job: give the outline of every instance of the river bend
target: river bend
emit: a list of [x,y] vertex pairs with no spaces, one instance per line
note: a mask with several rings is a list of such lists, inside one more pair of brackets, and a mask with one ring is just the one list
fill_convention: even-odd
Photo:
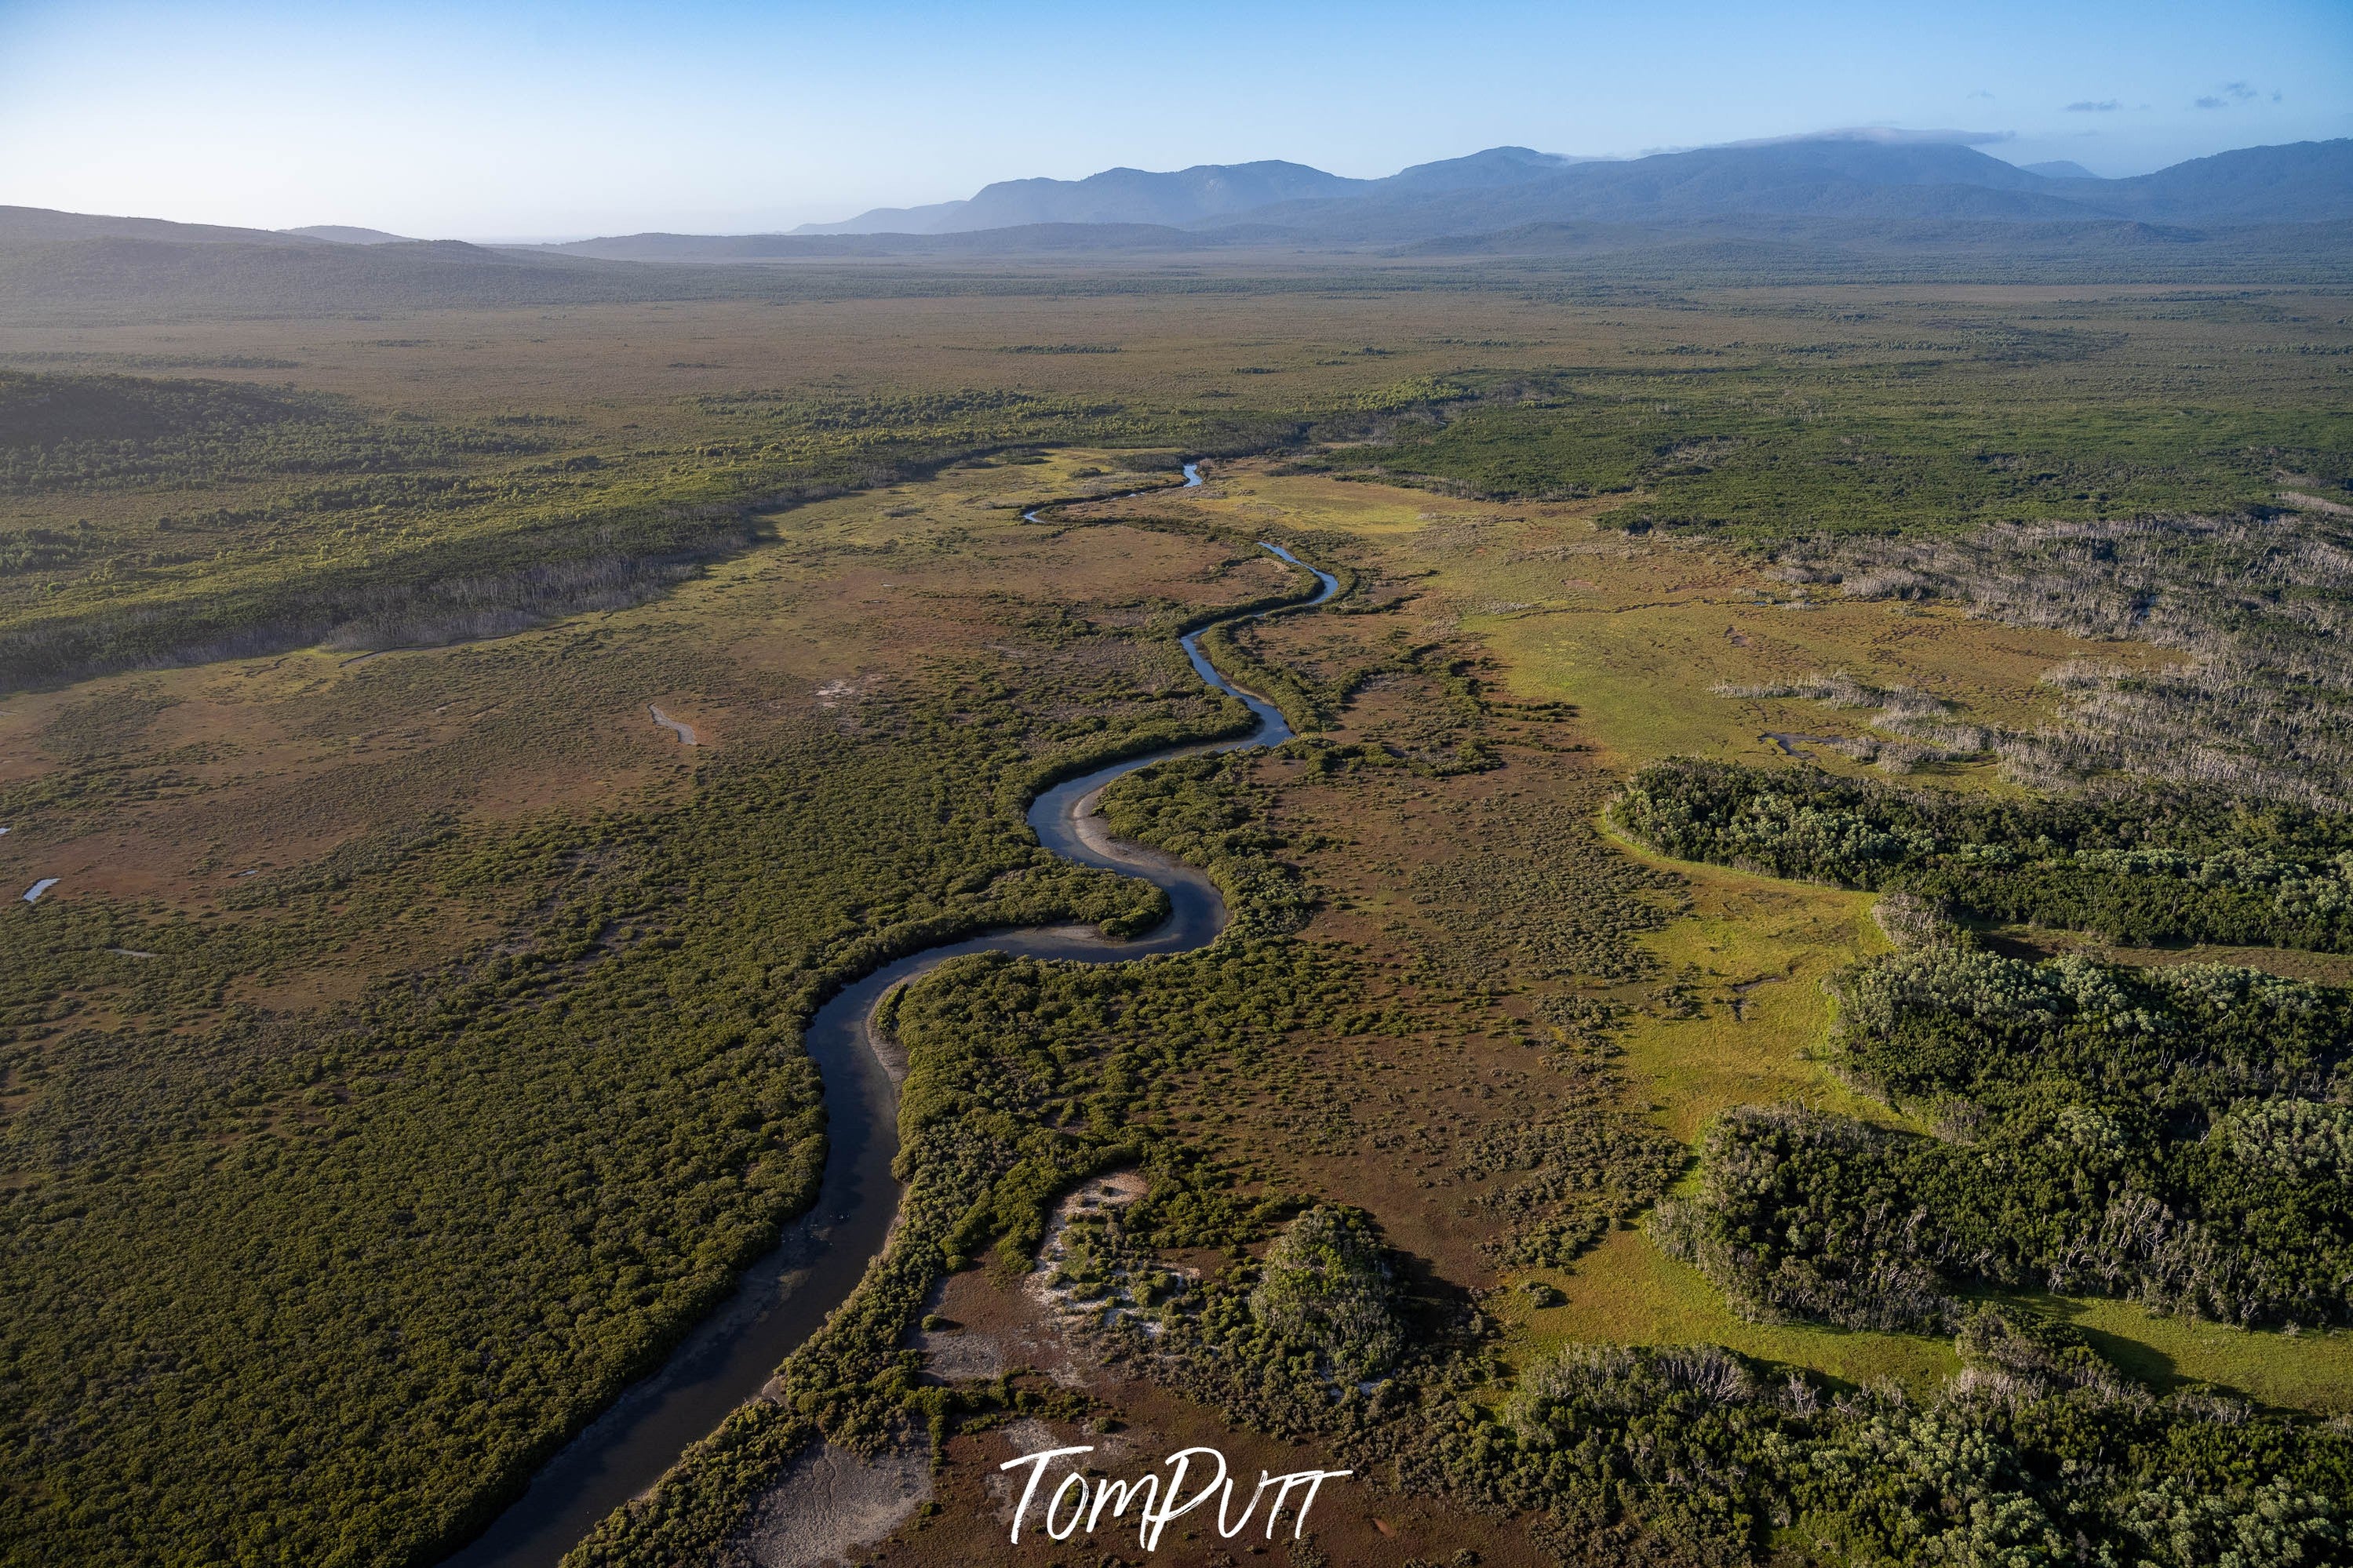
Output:
[[[538,1472],[526,1490],[480,1538],[448,1560],[447,1568],[550,1568],[613,1510],[652,1485],[688,1447],[717,1428],[733,1409],[757,1394],[781,1363],[849,1297],[885,1243],[901,1195],[891,1168],[896,1152],[897,1085],[868,1028],[876,1005],[892,989],[958,956],[986,952],[1097,964],[1197,950],[1215,940],[1228,919],[1223,899],[1205,873],[1171,858],[1112,838],[1094,809],[1098,793],[1119,776],[1176,756],[1280,744],[1293,733],[1278,708],[1220,677],[1198,648],[1199,630],[1180,638],[1192,667],[1207,684],[1244,702],[1258,722],[1243,738],[1165,748],[1067,780],[1037,796],[1027,819],[1044,847],[1072,861],[1149,879],[1166,894],[1172,912],[1158,927],[1134,940],[1109,940],[1090,927],[1024,928],[989,932],[907,955],[850,984],[821,1006],[806,1031],[806,1046],[821,1073],[829,1145],[819,1193],[809,1212],[786,1226],[777,1247],[748,1268],[731,1297],[684,1340],[660,1369],[634,1385]],[[1338,592],[1338,581],[1269,542],[1261,547],[1315,575],[1320,591],[1303,606],[1324,604]],[[1196,464],[1184,465],[1185,489],[1202,484]]]

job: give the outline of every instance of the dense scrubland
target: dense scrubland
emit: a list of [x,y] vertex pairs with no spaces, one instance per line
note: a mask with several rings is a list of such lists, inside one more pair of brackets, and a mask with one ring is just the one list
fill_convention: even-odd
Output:
[[1988,952],[1953,916],[2094,931],[2119,940],[2341,949],[2343,819],[2157,791],[2026,803],[1931,795],[1805,773],[1673,763],[1643,770],[1613,809],[1625,830],[1675,855],[1883,889],[1882,921],[1905,950],[1843,976],[1840,1069],[1873,1093],[1911,1110],[1938,1135],[1925,1138],[1801,1111],[1759,1110],[1727,1118],[1710,1136],[1705,1194],[1672,1223],[1675,1246],[1756,1308],[1877,1326],[1944,1321],[1954,1309],[1939,1279],[2100,1289],[2228,1321],[2337,1322],[2345,1318],[2343,1243],[2353,1211],[2342,1160],[2353,1030],[2347,993],[2218,964],[2135,971],[2070,957],[2036,963]]
[[[1605,363],[1531,374],[1504,400],[1314,458],[1331,471],[1381,474],[1490,498],[1623,496],[1600,515],[1624,528],[1706,529],[1767,544],[1856,533],[1965,534],[1982,523],[2084,520],[2242,509],[2274,502],[2281,473],[2299,474],[2327,494],[2352,481],[2345,420],[2327,406],[2349,345],[2337,303],[2192,297],[2057,302],[2029,310],[1813,302],[1812,331],[1792,338],[1786,320],[1737,337],[1747,311],[1737,305],[1700,310],[1692,342],[1634,343]],[[2181,363],[2211,348],[2218,363]]]
[[[1144,1199],[1074,1227],[1052,1288],[1097,1304],[1089,1352],[1218,1426],[1303,1442],[1459,1518],[1514,1517],[1564,1562],[2334,1562],[2345,1554],[2353,1465],[2341,1387],[2274,1409],[2066,1326],[2066,1297],[2120,1296],[2309,1358],[2336,1342],[2352,1215],[2345,992],[2245,971],[2015,957],[1989,928],[2031,921],[2127,941],[2346,951],[2337,510],[2353,500],[2343,298],[2311,289],[1730,287],[1499,268],[1432,289],[1415,273],[1040,282],[646,306],[5,332],[0,377],[1,864],[30,879],[68,853],[89,873],[0,920],[1,1498],[9,1561],[425,1563],[449,1547],[703,1309],[810,1193],[824,1131],[798,1027],[828,989],[893,952],[999,921],[1148,921],[1149,890],[1045,858],[1018,813],[1054,770],[1234,724],[1183,668],[1176,630],[1276,593],[1260,536],[1344,573],[1343,600],[1205,640],[1303,731],[1278,753],[1167,763],[1112,792],[1113,828],[1210,869],[1237,920],[1206,952],[1101,969],[971,958],[899,995],[905,1218],[858,1293],[755,1402],[579,1550],[584,1563],[673,1563],[738,1550],[745,1514],[811,1443],[956,1442],[1022,1417],[1120,1422],[1127,1406],[1033,1373],[941,1384],[908,1339],[947,1281],[1020,1280],[1061,1192],[1106,1169],[1142,1171]],[[1761,761],[1750,713],[1861,689],[1806,658],[1846,637],[1884,694],[1984,655],[1999,623],[2073,636],[2086,658],[1987,720],[1981,690],[1890,707],[1913,778]],[[1837,1037],[1799,969],[1739,970],[1740,929],[1672,859],[1878,892],[1895,952],[1837,947]],[[1652,1237],[1728,1310],[1787,1328],[1769,1357],[1624,1329],[1566,1343],[1545,1325]],[[1723,753],[1625,770],[1658,752],[1530,639],[1569,595]],[[1757,1029],[1802,1107],[1691,1093],[1656,1064],[1694,1029],[1745,1027],[1760,984],[1790,994]],[[1165,480],[1177,455],[1269,453],[1229,489],[1018,512]],[[1692,582],[1719,668],[1664,667],[1641,616]],[[1831,1370],[1836,1338],[1958,1376],[1875,1382]],[[710,743],[691,762],[645,720],[649,700],[693,716]],[[1694,921],[1729,930],[1716,972],[1668,956]],[[892,1547],[955,1556],[955,1519],[928,1515]],[[1959,647],[1915,670],[1913,632]]]
[[[997,921],[1128,914],[1117,894],[1081,875],[1039,863],[989,803],[993,779],[1029,760],[1017,742],[918,709],[881,720],[886,734],[912,722],[935,765],[911,769],[896,747],[818,736],[751,748],[706,771],[691,803],[509,834],[442,832],[303,875],[252,880],[226,928],[68,901],[9,922],[8,1360],[14,1409],[6,1439],[13,1551],[28,1562],[277,1553],[297,1561],[395,1561],[446,1545],[480,1506],[649,1361],[813,1192],[823,1135],[813,1071],[779,1033],[825,988],[900,946]],[[319,1017],[222,1004],[226,982],[265,963],[319,962],[371,903],[435,896],[485,900],[514,923],[455,964],[395,979]],[[871,814],[921,803],[925,825],[904,832]],[[103,1021],[83,1010],[111,978]]]
[[[27,1561],[194,1558],[375,1562],[432,1557],[689,1324],[813,1191],[824,1130],[797,1025],[828,990],[896,952],[990,924],[1074,918],[1131,928],[1156,917],[1156,894],[1045,857],[1018,817],[1040,773],[1151,735],[1218,734],[1235,716],[1186,673],[1170,631],[1198,608],[1122,584],[1116,629],[1093,630],[995,584],[948,586],[955,568],[865,543],[853,535],[806,537],[771,568],[789,596],[879,556],[969,610],[991,653],[940,632],[878,688],[875,658],[853,697],[811,701],[813,681],[731,647],[747,628],[695,610],[642,624],[353,669],[252,715],[336,750],[348,726],[427,721],[434,705],[486,698],[525,759],[565,769],[581,714],[643,712],[642,698],[683,684],[739,715],[723,747],[691,771],[586,809],[501,816],[418,798],[451,767],[499,768],[479,734],[372,763],[352,756],[311,786],[350,792],[352,834],[325,856],[255,871],[197,865],[195,908],[70,889],[8,921],[7,1105],[11,1550]],[[274,786],[268,770],[225,772],[146,734],[172,701],[135,684],[64,704],[35,738],[58,764],[4,791],[11,843],[39,858],[137,816],[181,858],[206,853],[181,836],[235,824],[238,795]],[[370,970],[370,936],[421,919],[458,951],[444,963]],[[308,1006],[267,986],[341,970],[351,999]]]
[[[616,1519],[579,1562],[653,1562],[719,1552],[765,1476],[819,1433],[841,1443],[928,1428],[936,1437],[1021,1416],[1103,1421],[1117,1409],[1039,1377],[927,1387],[919,1353],[849,1352],[892,1341],[921,1311],[928,1281],[987,1248],[1016,1277],[1039,1242],[1053,1194],[1107,1166],[1140,1168],[1150,1184],[1141,1203],[1073,1219],[1044,1284],[1071,1304],[1075,1333],[1106,1363],[1208,1406],[1214,1423],[1306,1444],[1390,1488],[1534,1520],[1536,1541],[1563,1562],[1943,1561],[2056,1554],[2190,1565],[2229,1551],[2284,1561],[2327,1561],[2340,1540],[2353,1438],[2203,1389],[2158,1393],[2104,1357],[2078,1332],[2031,1307],[1942,1302],[1963,1374],[1925,1398],[1890,1383],[1863,1388],[1707,1346],[1577,1345],[1515,1365],[1504,1362],[1482,1306],[1390,1242],[1375,1214],[1304,1192],[1236,1185],[1234,1162],[1187,1146],[1181,1085],[1206,1077],[1228,1100],[1271,1081],[1282,1118],[1314,1101],[1310,1037],[1362,1038],[1480,1013],[1475,992],[1413,986],[1350,949],[1284,941],[1296,905],[1265,853],[1286,848],[1266,814],[1315,786],[1303,765],[1275,793],[1232,761],[1145,778],[1118,807],[1123,826],[1149,839],[1167,824],[1238,893],[1243,931],[1224,952],[1106,971],[976,962],[945,985],[915,987],[892,1019],[911,1058],[905,1163],[919,1219],[870,1279],[859,1310],[787,1365],[784,1400],[748,1407],[655,1496]],[[1512,1231],[1526,1217],[1511,1194],[1566,1194],[1609,1224],[1612,1202],[1656,1198],[1683,1158],[1633,1118],[1613,1142],[1609,1010],[1590,1003],[1551,1008],[1556,1074],[1582,1087],[1563,1116],[1538,1123],[1584,1158],[1496,1157],[1510,1139],[1483,1137],[1475,1153],[1514,1184],[1494,1194]],[[1597,1239],[1552,1229],[1553,1258],[1572,1258]],[[1822,1183],[1850,1226],[1859,1188]]]
[[1670,854],[1783,876],[1919,894],[1987,919],[2091,931],[2120,943],[2185,942],[2344,950],[2353,902],[2353,828],[2339,816],[2168,786],[2111,786],[2039,800],[1913,790],[1820,772],[1678,761],[1638,772],[1613,809],[1613,819],[1631,835]]

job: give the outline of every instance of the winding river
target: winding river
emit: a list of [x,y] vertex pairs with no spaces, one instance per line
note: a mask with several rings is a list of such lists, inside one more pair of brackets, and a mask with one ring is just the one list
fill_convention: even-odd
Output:
[[[890,990],[961,955],[992,951],[1041,959],[1104,963],[1199,949],[1217,938],[1228,917],[1222,898],[1204,873],[1164,855],[1112,838],[1095,811],[1096,796],[1115,778],[1175,756],[1282,743],[1293,732],[1277,708],[1222,679],[1199,649],[1198,630],[1180,640],[1194,670],[1209,685],[1244,702],[1257,726],[1240,740],[1173,747],[1124,761],[1060,784],[1035,799],[1027,819],[1044,847],[1071,860],[1149,879],[1167,895],[1172,913],[1146,936],[1118,942],[1082,925],[998,931],[910,954],[849,984],[820,1007],[806,1032],[806,1044],[822,1076],[829,1148],[819,1194],[809,1213],[786,1227],[776,1249],[748,1268],[731,1298],[686,1339],[659,1371],[638,1383],[543,1468],[524,1493],[477,1540],[448,1561],[448,1568],[549,1568],[611,1510],[653,1484],[686,1447],[716,1428],[731,1410],[757,1394],[780,1363],[849,1296],[885,1242],[901,1197],[893,1174],[897,1103],[895,1076],[868,1028],[872,1012]],[[1305,605],[1321,605],[1339,591],[1337,580],[1270,542],[1261,547],[1315,575],[1321,588]],[[1184,465],[1185,488],[1201,484],[1197,464]]]

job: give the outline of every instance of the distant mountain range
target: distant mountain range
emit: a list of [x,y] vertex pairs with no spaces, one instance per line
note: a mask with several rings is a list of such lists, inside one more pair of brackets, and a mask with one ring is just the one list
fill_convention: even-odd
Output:
[[1956,142],[1846,133],[1619,160],[1574,159],[1507,146],[1360,181],[1284,162],[1203,166],[1163,174],[1117,168],[1079,181],[1018,180],[989,185],[966,201],[877,212],[791,234],[715,236],[646,233],[542,247],[427,242],[344,225],[269,231],[0,206],[0,312],[17,320],[91,321],[195,314],[276,314],[465,304],[507,305],[761,295],[797,287],[775,263],[850,263],[863,259],[1127,258],[1251,250],[1430,258],[1550,255],[1631,274],[1778,275],[2092,276],[2166,280],[2237,275],[2303,281],[2353,277],[2353,139],[2242,149],[2127,179],[2102,179],[2069,162],[2017,167]]
[[1145,224],[1208,232],[1245,227],[1292,242],[1414,241],[1535,223],[1706,223],[1733,217],[1839,215],[1861,219],[2052,221],[2112,217],[2168,222],[2307,222],[2353,218],[2353,140],[2240,150],[2130,179],[2103,180],[2071,161],[2018,167],[1961,144],[1894,141],[1853,133],[1616,160],[1574,159],[1511,146],[1411,168],[1384,179],[1355,181],[1288,162],[1200,166],[1164,174],[1118,168],[1076,181],[1033,179],[992,184],[968,200],[913,208],[874,210],[840,224],[802,226],[794,235],[936,235],[1045,224]]
[[1046,224],[1136,224],[1186,226],[1293,202],[1355,198],[1521,184],[1585,160],[1543,153],[1518,147],[1497,147],[1470,156],[1414,166],[1385,179],[1363,180],[1335,175],[1304,165],[1273,160],[1230,165],[1204,164],[1168,174],[1117,167],[1074,182],[1037,178],[994,183],[968,199],[911,208],[881,208],[837,224],[804,224],[791,232],[797,235],[939,234]]

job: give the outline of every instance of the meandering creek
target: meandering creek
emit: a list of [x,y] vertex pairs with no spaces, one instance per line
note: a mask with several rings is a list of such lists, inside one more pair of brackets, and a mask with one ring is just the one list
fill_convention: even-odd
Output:
[[[1111,836],[1094,812],[1100,791],[1117,777],[1175,756],[1279,744],[1293,733],[1277,708],[1222,679],[1198,649],[1198,630],[1180,639],[1192,667],[1208,684],[1244,702],[1257,725],[1240,739],[1163,749],[1064,782],[1037,797],[1027,817],[1044,847],[1071,860],[1150,879],[1167,895],[1171,915],[1145,937],[1115,942],[1087,927],[1026,928],[991,932],[907,955],[849,985],[818,1008],[805,1038],[822,1076],[830,1148],[818,1197],[807,1215],[786,1227],[777,1247],[746,1271],[732,1297],[684,1341],[661,1369],[635,1385],[540,1471],[527,1490],[480,1538],[448,1561],[450,1568],[542,1568],[554,1563],[611,1510],[650,1487],[688,1446],[714,1430],[732,1409],[758,1394],[777,1367],[850,1293],[885,1243],[901,1195],[890,1168],[896,1151],[897,1071],[868,1028],[872,1013],[888,992],[957,956],[987,952],[1099,964],[1196,950],[1216,939],[1228,917],[1221,896],[1201,871]],[[1320,590],[1300,608],[1324,603],[1339,591],[1336,579],[1268,542],[1261,547],[1317,577]],[[1201,484],[1197,465],[1185,465],[1186,488]]]

